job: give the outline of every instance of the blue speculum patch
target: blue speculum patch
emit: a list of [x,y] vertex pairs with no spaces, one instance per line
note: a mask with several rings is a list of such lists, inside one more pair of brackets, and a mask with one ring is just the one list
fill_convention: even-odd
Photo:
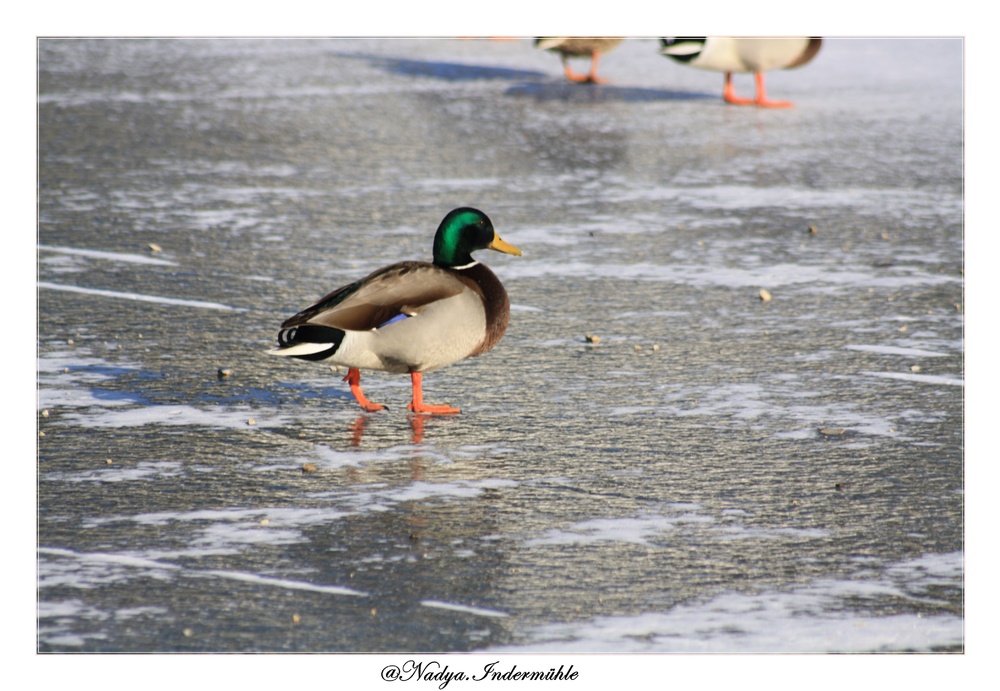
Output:
[[410,316],[403,313],[400,313],[382,324],[378,328],[382,328],[389,325],[407,318]]

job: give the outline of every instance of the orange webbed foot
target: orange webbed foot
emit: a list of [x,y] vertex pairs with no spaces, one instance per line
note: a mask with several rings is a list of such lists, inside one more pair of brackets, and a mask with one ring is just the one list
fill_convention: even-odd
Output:
[[365,396],[360,385],[360,372],[358,368],[348,368],[348,374],[344,377],[343,381],[348,382],[352,393],[359,404],[365,412],[375,412],[381,410],[387,410],[387,407],[368,400]]
[[766,93],[764,73],[755,73],[756,89],[756,97],[753,103],[759,107],[768,108],[793,108],[795,105],[788,101],[772,101],[767,98]]
[[590,77],[586,75],[579,75],[574,72],[567,66],[565,69],[565,76],[567,80],[578,83],[585,83],[589,81]]
[[440,415],[451,415],[460,413],[462,410],[446,405],[430,405],[422,403],[418,405],[412,401],[407,407],[408,410],[417,414]]
[[728,72],[725,75],[725,81],[723,93],[723,100],[727,103],[735,105],[752,105],[756,102],[750,99],[747,99],[736,96],[732,80],[732,74]]
[[608,80],[598,77],[597,72],[597,68],[599,60],[599,54],[595,52],[592,54],[591,61],[591,68],[588,77],[589,82],[597,84],[606,84]]
[[608,83],[606,79],[602,78],[597,75],[597,56],[592,57],[590,72],[586,75],[574,73],[565,58],[563,60],[564,71],[566,79],[578,83],[585,83],[604,84]]
[[758,105],[755,100],[738,97],[731,93],[725,93],[724,91],[723,98],[726,103],[733,105]]
[[417,414],[442,415],[451,415],[461,413],[460,409],[454,408],[447,405],[428,405],[423,402],[422,383],[422,372],[411,372],[411,377],[413,396],[411,403],[407,406],[408,410]]
[[768,108],[794,108],[794,104],[788,101],[772,101],[765,99],[760,100],[755,100],[753,103],[759,107]]

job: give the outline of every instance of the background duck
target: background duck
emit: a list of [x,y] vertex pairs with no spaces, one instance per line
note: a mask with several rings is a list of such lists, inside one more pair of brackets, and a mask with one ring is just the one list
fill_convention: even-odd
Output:
[[519,249],[503,241],[496,233],[489,218],[477,209],[462,207],[448,213],[437,229],[433,245],[433,263],[414,261],[399,262],[377,270],[362,279],[334,290],[311,306],[283,322],[278,335],[278,346],[270,354],[348,366],[346,380],[362,409],[371,412],[386,408],[367,399],[360,386],[360,368],[411,374],[412,400],[407,408],[415,413],[450,414],[461,411],[446,405],[428,405],[423,402],[422,373],[489,351],[501,340],[509,321],[509,300],[504,287],[491,270],[471,257],[472,251],[490,249],[513,255],[522,255]]
[[[597,67],[600,55],[608,52],[620,44],[624,38],[602,37],[540,37],[535,39],[535,48],[549,50],[560,54],[566,78],[575,82],[607,83],[597,76]],[[578,75],[571,70],[568,60],[571,57],[587,57],[591,59],[590,70],[587,75]]]
[[[767,99],[765,85],[764,72],[775,69],[789,69],[805,65],[815,57],[821,46],[822,39],[814,37],[761,38],[708,37],[661,38],[661,53],[683,64],[702,69],[725,72],[724,100],[731,104],[778,108],[794,107],[789,101],[772,101]],[[739,98],[735,95],[732,80],[732,72],[755,73],[756,95],[754,99]]]

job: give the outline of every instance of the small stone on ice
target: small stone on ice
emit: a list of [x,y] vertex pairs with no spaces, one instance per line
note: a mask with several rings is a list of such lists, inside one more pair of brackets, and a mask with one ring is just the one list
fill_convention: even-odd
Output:
[[306,463],[302,465],[301,469],[303,473],[315,473],[318,469],[316,465],[312,463]]

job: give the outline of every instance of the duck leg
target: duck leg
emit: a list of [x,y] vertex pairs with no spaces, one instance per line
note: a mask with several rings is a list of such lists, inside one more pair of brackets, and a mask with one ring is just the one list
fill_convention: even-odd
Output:
[[605,84],[607,81],[597,76],[597,67],[599,59],[599,53],[595,52],[592,54],[590,71],[587,80],[592,83],[599,84]]
[[428,405],[423,403],[422,382],[422,372],[411,371],[412,391],[413,395],[412,402],[408,405],[407,409],[415,413],[434,414],[457,414],[461,410],[447,405]]
[[349,383],[351,391],[357,401],[366,412],[374,412],[380,410],[386,410],[385,406],[369,401],[365,396],[360,385],[360,372],[358,368],[349,368],[348,373],[343,380]]
[[723,98],[726,103],[737,105],[750,105],[754,104],[754,100],[741,98],[736,96],[735,93],[732,81],[732,72],[725,72],[725,81],[723,93]]
[[581,75],[572,71],[569,65],[568,58],[565,56],[562,57],[565,75],[568,80],[580,83],[590,83],[603,84],[607,81],[597,76],[597,67],[600,55],[596,52],[592,52],[591,57],[590,71],[588,75]]
[[755,73],[756,89],[756,97],[754,102],[758,107],[777,108],[791,108],[795,106],[790,101],[769,101],[766,96],[765,81],[764,74],[760,72]]
[[580,83],[588,81],[589,77],[588,76],[576,74],[570,67],[567,56],[563,55],[562,60],[566,79],[571,81]]

